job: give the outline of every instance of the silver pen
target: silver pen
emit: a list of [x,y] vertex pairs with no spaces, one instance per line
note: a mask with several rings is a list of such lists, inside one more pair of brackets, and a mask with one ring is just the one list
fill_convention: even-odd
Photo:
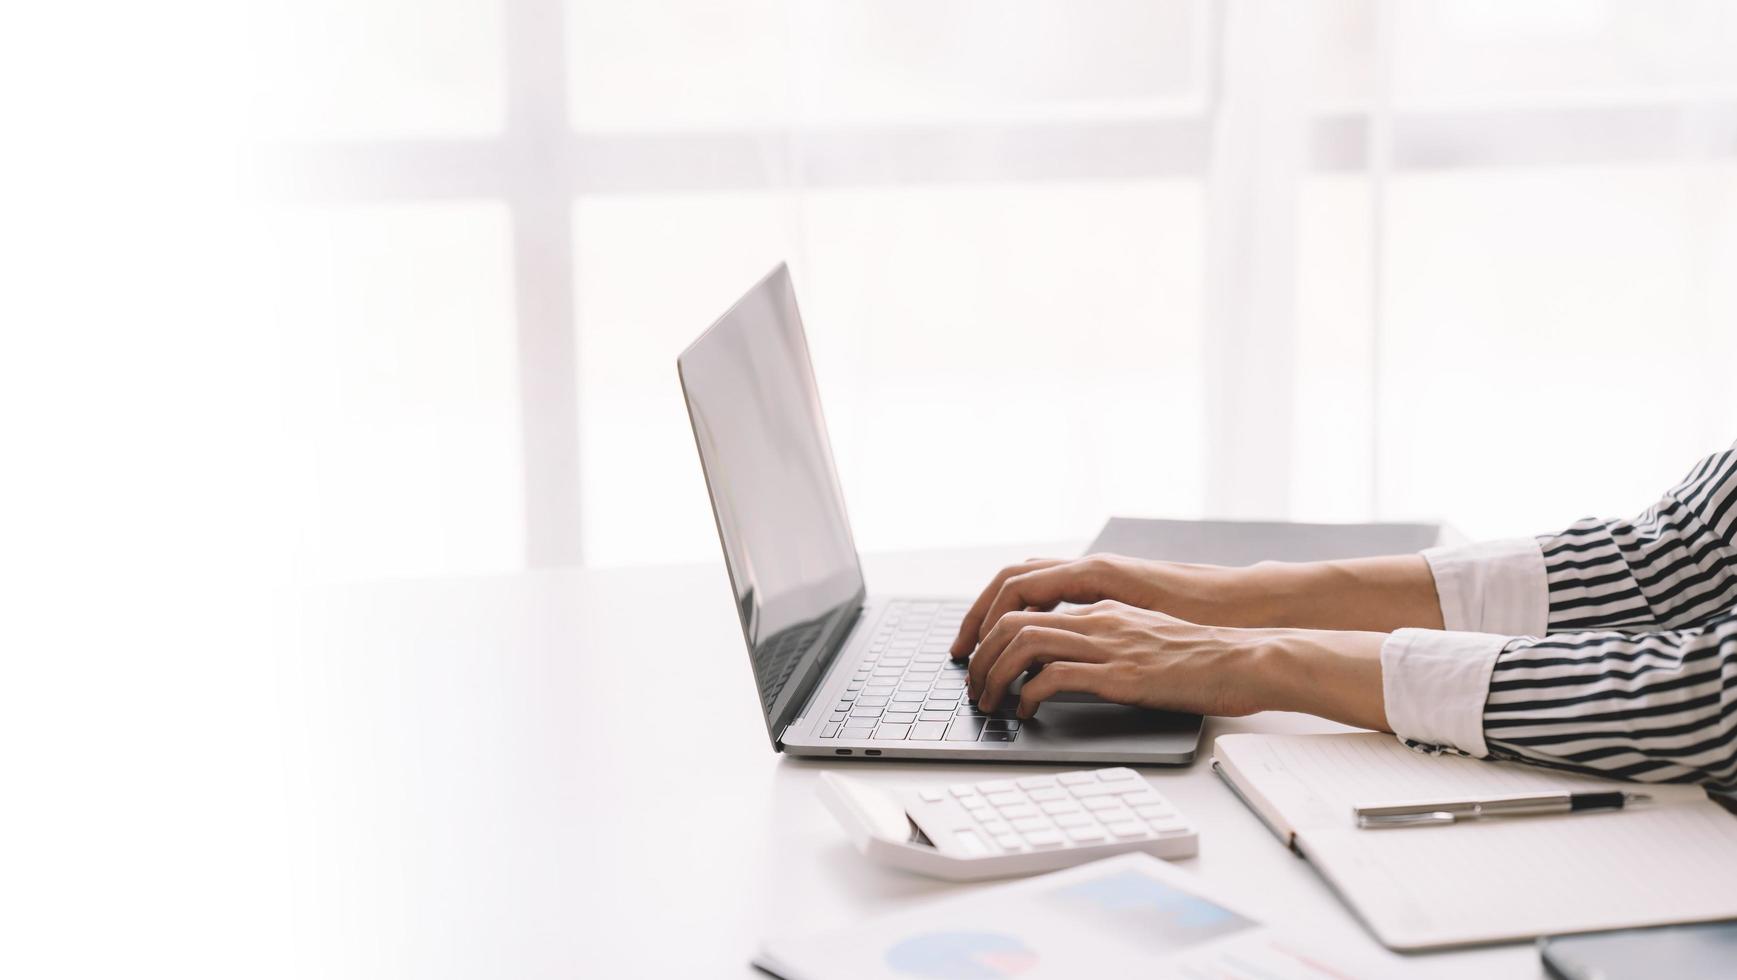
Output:
[[1651,797],[1645,794],[1611,791],[1583,793],[1555,793],[1498,797],[1475,800],[1400,803],[1356,806],[1353,810],[1359,827],[1369,829],[1451,825],[1457,821],[1490,817],[1569,813],[1596,809],[1619,809],[1629,804],[1651,802]]

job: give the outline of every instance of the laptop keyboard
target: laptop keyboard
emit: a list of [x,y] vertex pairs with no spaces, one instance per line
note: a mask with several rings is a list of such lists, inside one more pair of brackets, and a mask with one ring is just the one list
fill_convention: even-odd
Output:
[[966,697],[966,664],[951,659],[948,651],[968,606],[964,603],[900,600],[888,605],[862,659],[821,727],[820,737],[859,740],[931,742],[1015,742],[1021,725],[1011,709],[990,713],[979,711]]

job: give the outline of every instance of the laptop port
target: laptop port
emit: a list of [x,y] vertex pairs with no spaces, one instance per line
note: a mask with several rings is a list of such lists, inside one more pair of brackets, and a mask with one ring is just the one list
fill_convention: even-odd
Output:
[[882,756],[882,750],[868,749],[870,750],[865,750],[865,755],[870,756]]
[[836,749],[835,752],[836,755],[847,756],[852,754],[852,750],[848,749]]

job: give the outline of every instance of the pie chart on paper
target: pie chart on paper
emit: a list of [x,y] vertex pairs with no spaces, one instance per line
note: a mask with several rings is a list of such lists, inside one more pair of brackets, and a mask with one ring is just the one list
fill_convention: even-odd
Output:
[[889,947],[885,955],[885,963],[894,971],[911,976],[941,980],[998,980],[1019,975],[1033,968],[1038,962],[1037,954],[1014,937],[998,933],[959,931],[945,931],[920,934],[907,938]]

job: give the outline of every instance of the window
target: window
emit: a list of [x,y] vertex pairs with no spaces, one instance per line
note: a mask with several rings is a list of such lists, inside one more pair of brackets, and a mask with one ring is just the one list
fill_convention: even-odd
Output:
[[[276,132],[288,267],[314,269],[296,363],[324,398],[310,423],[315,456],[366,479],[320,482],[307,559],[334,575],[375,575],[714,558],[710,519],[672,368],[675,354],[767,267],[787,258],[795,270],[859,544],[872,549],[1086,537],[1108,512],[1339,519],[1446,517],[1473,535],[1542,531],[1591,511],[1635,511],[1697,456],[1737,438],[1737,409],[1719,393],[1737,359],[1737,127],[1736,18],[1720,3],[1241,3],[1027,0],[761,0],[737,4],[579,0],[285,5],[273,33],[283,66],[265,104]],[[1673,357],[1704,378],[1666,407],[1587,395],[1583,379]],[[1563,468],[1622,444],[1624,467]]]

